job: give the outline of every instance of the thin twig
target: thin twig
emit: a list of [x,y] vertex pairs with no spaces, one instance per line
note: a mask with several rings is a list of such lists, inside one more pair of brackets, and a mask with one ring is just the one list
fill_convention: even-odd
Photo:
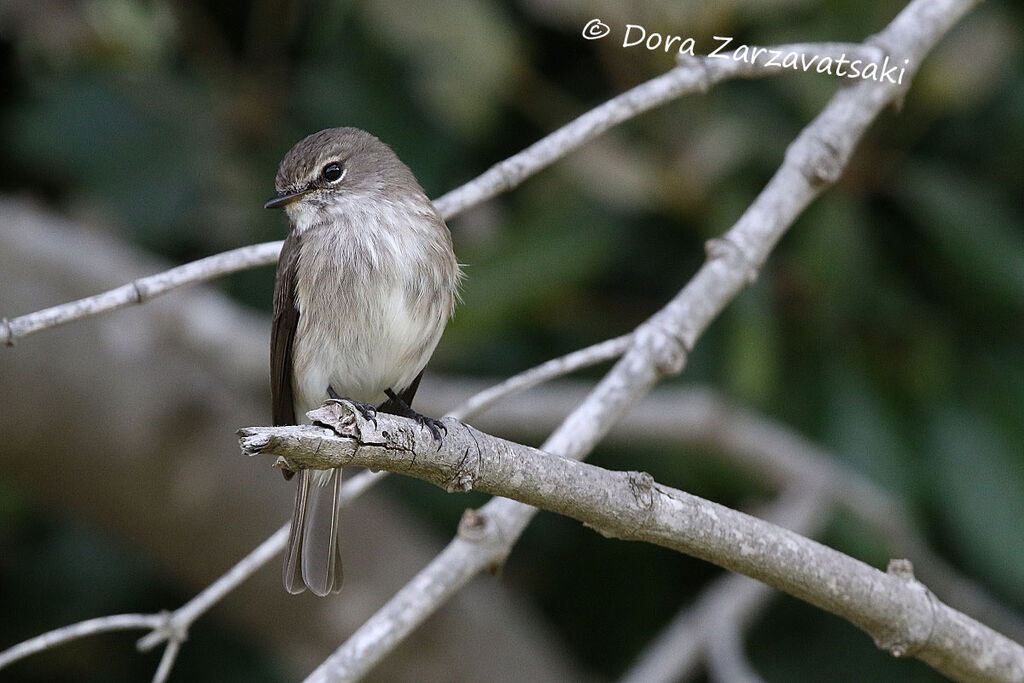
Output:
[[155,630],[138,641],[137,646],[140,651],[147,651],[167,640],[172,633],[185,634],[194,621],[253,574],[283,549],[287,539],[289,528],[287,523],[258,546],[227,572],[185,604],[173,612],[164,628]]
[[0,320],[0,344],[12,346],[20,339],[39,331],[121,308],[134,304],[140,304],[178,288],[203,282],[235,272],[271,263],[275,260],[280,249],[281,242],[269,242],[235,249],[191,262],[151,276],[143,277],[109,291],[14,318]]
[[[513,156],[495,165],[476,179],[440,197],[434,204],[446,218],[516,187],[529,177],[618,124],[687,94],[703,93],[716,84],[736,78],[759,78],[779,73],[782,69],[765,66],[764,60],[758,63],[728,59],[694,57],[681,59],[678,67],[635,87],[595,108]],[[880,59],[882,55],[876,47],[855,44],[824,43],[783,45],[773,48],[783,52],[799,52],[837,57],[842,53],[867,60]]]
[[165,623],[166,615],[160,614],[122,614],[107,616],[86,620],[45,633],[18,644],[0,653],[0,669],[26,656],[54,647],[58,646],[79,638],[112,631],[138,629],[157,629]]
[[500,400],[534,387],[558,377],[573,373],[578,370],[611,360],[621,355],[628,347],[633,337],[630,333],[579,350],[546,362],[514,376],[467,399],[464,403],[447,414],[459,420],[464,420],[471,415],[479,414]]
[[164,683],[168,680],[172,668],[180,651],[182,641],[179,639],[169,639],[161,659],[153,678],[153,683]]
[[[762,77],[778,73],[780,69],[762,64],[724,59],[693,59],[598,106],[520,152],[497,164],[473,180],[437,199],[435,204],[441,214],[448,219],[475,205],[513,188],[534,174],[620,123],[686,94],[703,92],[713,85],[729,79]],[[146,301],[180,287],[202,282],[240,270],[272,264],[276,261],[282,242],[276,241],[231,250],[140,279],[106,292],[17,317],[0,319],[0,344],[11,345],[35,332]],[[792,51],[828,55],[846,54],[868,60],[878,56],[878,49],[862,45],[826,43],[785,45],[775,48],[784,52]]]

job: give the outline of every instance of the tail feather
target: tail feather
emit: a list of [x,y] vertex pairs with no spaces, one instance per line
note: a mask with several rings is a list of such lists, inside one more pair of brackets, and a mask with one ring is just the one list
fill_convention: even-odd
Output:
[[340,590],[343,577],[340,549],[340,536],[339,532],[342,470],[338,469],[322,471],[301,470],[297,478],[296,499],[289,539],[283,577],[286,590],[293,594],[303,592],[307,588],[317,595],[322,597]]

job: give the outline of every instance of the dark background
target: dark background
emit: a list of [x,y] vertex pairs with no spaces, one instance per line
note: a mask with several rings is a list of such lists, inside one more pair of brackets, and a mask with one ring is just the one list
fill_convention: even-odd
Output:
[[[697,40],[698,52],[714,49],[713,35],[733,36],[738,44],[861,40],[884,27],[904,5],[898,2],[688,3],[648,2],[628,10],[623,3],[398,1],[281,3],[7,0],[0,8],[0,192],[40,201],[57,212],[177,262],[283,236],[284,219],[259,207],[272,194],[275,165],[295,140],[327,126],[365,127],[392,145],[436,198],[610,97],[672,68],[671,54],[620,45],[625,23]],[[1021,212],[1024,109],[1020,5],[994,0],[982,4],[945,38],[920,71],[900,111],[887,111],[869,132],[839,183],[806,211],[775,251],[755,284],[735,300],[699,343],[678,383],[708,383],[746,407],[763,412],[832,450],[845,462],[910,502],[918,527],[941,555],[1011,609],[1024,610],[1024,235]],[[463,301],[430,367],[450,375],[503,377],[569,351],[630,330],[680,289],[703,261],[703,242],[730,227],[779,165],[787,145],[828,99],[838,83],[814,74],[790,74],[757,81],[728,83],[638,117],[502,196],[449,222],[459,259],[468,266]],[[668,551],[604,539],[572,521],[545,514],[536,519],[514,551],[499,581],[528,596],[584,672],[614,678],[717,569]],[[90,615],[174,606],[191,595],[117,534],[39,504],[30,488],[0,477],[0,647]],[[767,680],[938,680],[921,663],[891,660],[853,626],[785,597],[749,631],[747,652]],[[762,500],[770,492],[696,452],[654,453],[603,446],[591,461],[613,469],[643,468],[665,483],[734,506]],[[218,622],[215,612],[194,629],[175,672],[176,680],[282,680],[274,654]],[[52,650],[11,668],[9,680],[135,680],[150,676],[156,658],[135,655],[128,636],[81,647],[74,658]],[[442,538],[451,533],[462,509],[478,502],[395,479],[386,487]],[[854,518],[840,516],[821,540],[880,567],[888,560],[872,531]],[[215,283],[247,307],[269,312],[273,270],[262,267]],[[579,30],[595,16],[614,29],[604,41],[584,41]],[[41,584],[42,567],[65,570]],[[0,405],[19,400],[0,388]]]

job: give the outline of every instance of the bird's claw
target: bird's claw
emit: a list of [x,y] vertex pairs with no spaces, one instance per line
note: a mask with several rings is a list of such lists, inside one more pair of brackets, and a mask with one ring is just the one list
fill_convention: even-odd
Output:
[[377,424],[376,417],[377,411],[376,407],[370,404],[360,402],[349,399],[349,403],[359,412],[363,419],[372,423],[376,428]]
[[418,413],[415,420],[422,426],[428,429],[439,446],[443,441],[441,433],[447,434],[447,428],[441,421]]

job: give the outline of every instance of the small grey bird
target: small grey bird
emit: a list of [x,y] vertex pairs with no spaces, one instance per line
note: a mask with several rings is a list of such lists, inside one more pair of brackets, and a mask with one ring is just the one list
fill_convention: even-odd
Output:
[[[292,425],[330,397],[352,399],[369,418],[377,410],[412,417],[441,440],[442,423],[414,412],[410,406],[422,374],[455,307],[461,272],[453,251],[449,229],[409,169],[385,143],[361,129],[333,128],[310,135],[296,144],[284,157],[276,174],[276,195],[264,208],[284,208],[292,227],[279,256],[274,297],[271,342],[271,378],[274,425]],[[339,590],[343,579],[339,543],[339,509],[342,475],[340,470],[300,470],[284,572],[284,587],[293,594],[309,589],[320,597]]]

